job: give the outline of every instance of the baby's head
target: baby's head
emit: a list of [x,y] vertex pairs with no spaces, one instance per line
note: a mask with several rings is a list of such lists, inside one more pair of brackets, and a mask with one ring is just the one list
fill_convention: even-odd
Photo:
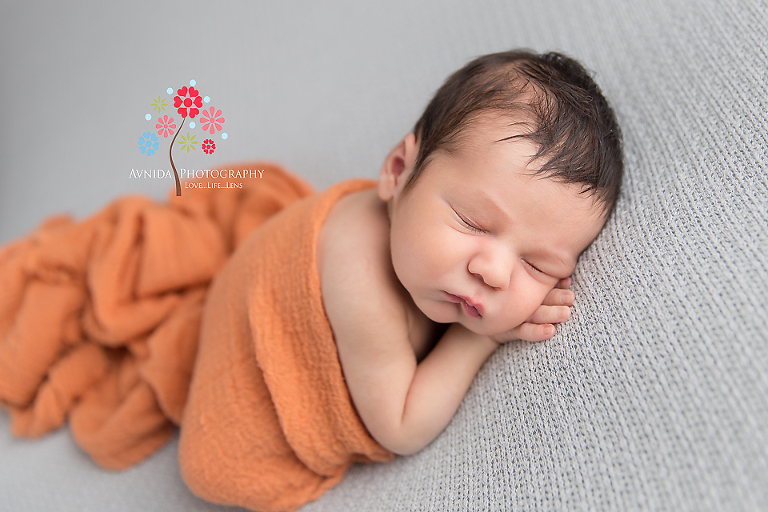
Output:
[[571,275],[579,256],[595,238],[613,209],[619,193],[623,169],[620,131],[613,113],[597,85],[579,63],[560,54],[539,55],[526,51],[513,51],[482,56],[450,76],[436,94],[414,128],[388,156],[382,168],[378,195],[387,202],[390,217],[392,259],[396,274],[419,308],[436,322],[460,322],[475,332],[495,334],[519,325],[532,314],[559,279]]

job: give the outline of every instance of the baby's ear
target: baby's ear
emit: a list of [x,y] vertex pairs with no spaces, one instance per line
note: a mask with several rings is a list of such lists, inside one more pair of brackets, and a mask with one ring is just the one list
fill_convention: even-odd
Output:
[[385,201],[391,200],[397,192],[402,189],[405,182],[412,171],[415,163],[418,152],[418,145],[414,133],[409,133],[390,152],[385,159],[380,172],[378,188],[379,197]]

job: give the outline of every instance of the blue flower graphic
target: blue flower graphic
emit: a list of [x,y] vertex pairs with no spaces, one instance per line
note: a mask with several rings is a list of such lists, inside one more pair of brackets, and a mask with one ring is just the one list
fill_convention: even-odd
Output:
[[139,138],[138,144],[139,144],[141,152],[147,154],[145,155],[150,156],[159,148],[158,137],[153,133],[148,131],[143,133],[143,136]]

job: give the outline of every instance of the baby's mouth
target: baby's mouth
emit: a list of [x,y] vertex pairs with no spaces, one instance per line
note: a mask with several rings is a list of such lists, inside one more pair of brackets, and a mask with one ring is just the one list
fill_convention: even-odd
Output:
[[482,316],[481,310],[478,306],[480,305],[470,305],[464,297],[459,296],[445,292],[451,301],[455,303],[461,303],[465,313],[469,316],[473,318],[477,318]]

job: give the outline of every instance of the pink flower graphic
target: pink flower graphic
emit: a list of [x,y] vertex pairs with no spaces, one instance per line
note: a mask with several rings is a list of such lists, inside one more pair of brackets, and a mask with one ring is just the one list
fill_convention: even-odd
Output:
[[158,135],[163,135],[164,138],[166,138],[171,134],[173,134],[177,124],[173,124],[174,120],[173,118],[169,118],[166,114],[162,118],[158,118],[158,124],[156,124],[156,128],[158,128]]
[[[193,119],[199,113],[199,109],[202,105],[203,101],[198,92],[193,86],[188,87],[184,86],[180,89],[178,89],[178,95],[174,97],[174,108],[177,108],[177,112],[184,118],[189,117]],[[190,108],[194,105],[196,108]]]
[[211,139],[205,139],[202,144],[202,148],[205,154],[213,154],[215,150],[216,146],[213,140]]
[[216,110],[214,115],[214,107],[210,107],[210,110],[204,110],[200,115],[200,122],[202,125],[202,130],[207,131],[211,134],[222,130],[222,124],[226,121],[222,116],[221,118],[222,110]]

